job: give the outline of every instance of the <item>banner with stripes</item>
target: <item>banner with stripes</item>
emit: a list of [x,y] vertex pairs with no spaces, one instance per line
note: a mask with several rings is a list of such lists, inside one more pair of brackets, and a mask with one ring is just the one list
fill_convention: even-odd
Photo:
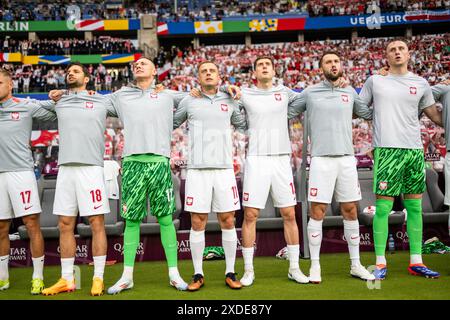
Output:
[[22,56],[21,53],[0,53],[0,62],[21,62],[24,64],[38,65],[36,64],[53,64],[51,65],[68,64],[71,62],[79,62],[83,64],[98,64],[102,63],[107,64],[124,64],[136,61],[143,55],[141,53],[129,54],[106,54],[102,55],[98,54],[94,55],[44,55],[38,56],[34,55],[28,56]]

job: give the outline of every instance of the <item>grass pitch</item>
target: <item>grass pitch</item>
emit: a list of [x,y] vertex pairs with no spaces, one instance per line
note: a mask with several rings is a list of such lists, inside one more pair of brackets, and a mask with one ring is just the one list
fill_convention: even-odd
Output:
[[[103,300],[107,299],[128,300],[244,300],[293,300],[330,299],[335,300],[384,299],[433,299],[446,300],[450,299],[450,255],[424,255],[424,262],[431,268],[441,273],[440,279],[429,279],[409,275],[407,269],[409,258],[408,252],[398,252],[387,256],[389,266],[387,279],[379,283],[379,290],[373,282],[370,290],[365,281],[353,278],[349,275],[350,261],[347,253],[321,254],[322,283],[318,285],[308,284],[303,286],[287,279],[288,261],[276,259],[275,257],[259,257],[254,260],[256,279],[254,285],[240,290],[231,290],[225,284],[224,279],[225,261],[204,261],[205,286],[197,292],[179,292],[169,285],[166,263],[161,261],[136,263],[134,277],[134,288],[113,296],[106,294],[100,297],[93,297],[89,295],[94,266],[81,265],[81,289],[73,293],[64,293],[50,297],[29,295],[32,268],[10,268],[10,289],[0,292],[0,300],[24,299],[43,300]],[[123,265],[119,264],[105,267],[105,284],[106,288],[114,284],[121,276]],[[49,266],[44,269],[45,283],[48,287],[52,285],[60,278],[60,266]],[[193,268],[190,260],[180,260],[179,265],[180,272],[187,282],[192,275]],[[374,253],[361,253],[362,263],[367,266],[374,263]],[[301,269],[306,275],[309,271],[310,260],[300,260]],[[239,279],[243,273],[243,260],[238,257],[236,265]]]

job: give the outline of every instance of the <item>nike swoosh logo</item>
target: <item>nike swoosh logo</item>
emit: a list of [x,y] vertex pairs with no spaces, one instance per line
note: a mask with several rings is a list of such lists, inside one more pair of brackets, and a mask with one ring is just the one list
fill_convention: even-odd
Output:
[[28,210],[32,207],[34,206],[28,206],[30,207],[26,207],[23,209]]
[[358,239],[359,237],[360,236],[356,237],[351,237],[351,239]]
[[315,238],[319,236],[321,234],[316,234],[315,236],[313,233],[312,237]]
[[236,201],[235,203],[234,201],[234,205],[235,205],[240,201]]
[[8,259],[9,258],[3,258],[5,259],[0,259],[0,261],[4,261]]
[[101,205],[97,206],[94,206],[94,210],[96,210],[101,207],[103,206]]

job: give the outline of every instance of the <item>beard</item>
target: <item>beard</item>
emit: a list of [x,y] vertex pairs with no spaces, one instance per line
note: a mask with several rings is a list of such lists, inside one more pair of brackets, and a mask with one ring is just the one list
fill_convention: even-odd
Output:
[[80,81],[76,81],[72,82],[67,81],[67,87],[70,89],[78,88],[82,86],[84,84]]
[[331,82],[333,82],[337,80],[342,76],[343,72],[344,71],[340,70],[337,75],[334,75],[330,72],[324,72],[324,74],[325,78]]

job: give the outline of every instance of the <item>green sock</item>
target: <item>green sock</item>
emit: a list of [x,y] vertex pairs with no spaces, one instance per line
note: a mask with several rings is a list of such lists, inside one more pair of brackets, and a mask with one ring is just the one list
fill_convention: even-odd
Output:
[[393,201],[388,200],[384,199],[376,199],[376,212],[373,221],[373,233],[375,249],[376,256],[384,256],[385,252],[388,235],[388,218],[393,206]]
[[139,244],[140,236],[140,221],[126,220],[126,226],[124,234],[124,265],[127,266],[133,267],[135,262],[136,252]]
[[160,226],[161,240],[165,252],[167,263],[169,268],[172,267],[177,267],[177,248],[178,250],[176,232],[175,227],[172,220],[172,215],[166,215],[168,216],[159,217],[158,222]]
[[423,228],[422,217],[422,199],[404,199],[404,205],[407,211],[407,231],[409,239],[410,249],[410,254],[417,254],[421,255],[422,251],[422,232]]

